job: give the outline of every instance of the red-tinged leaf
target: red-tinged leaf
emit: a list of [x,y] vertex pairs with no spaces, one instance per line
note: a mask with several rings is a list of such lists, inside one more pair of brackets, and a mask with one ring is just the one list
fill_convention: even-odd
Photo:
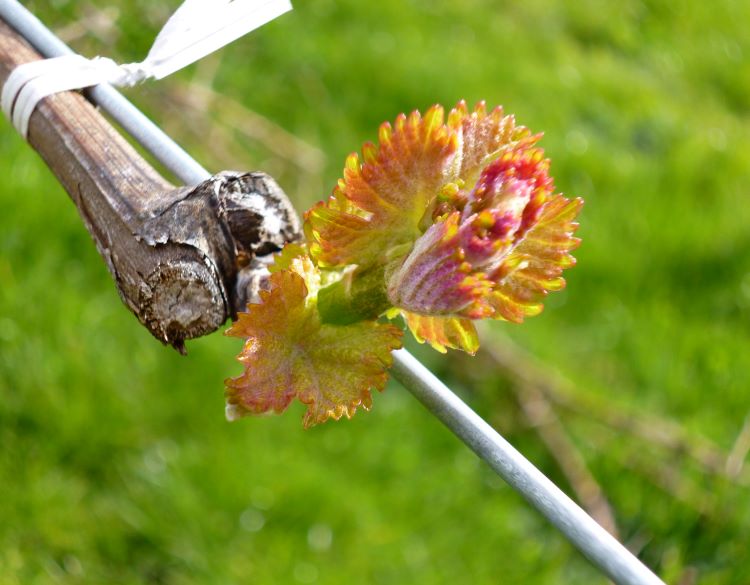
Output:
[[387,123],[380,126],[378,147],[368,142],[362,149],[363,163],[355,153],[347,158],[344,174],[328,201],[312,208],[306,215],[306,231],[312,256],[320,265],[330,267],[356,263],[363,269],[392,260],[394,254],[406,254],[409,246],[425,229],[420,224],[429,214],[441,187],[450,180],[451,165],[457,148],[457,136],[443,122],[445,116],[441,106],[432,106],[423,117],[416,111],[408,116],[400,115],[392,126]]
[[526,317],[535,315],[543,311],[541,301],[548,292],[564,288],[563,270],[574,265],[576,261],[570,253],[580,244],[580,240],[573,235],[579,225],[575,221],[584,201],[579,198],[570,200],[559,194],[552,197],[542,208],[539,218],[528,230],[514,248],[493,277],[498,282],[490,297],[490,302],[497,312],[495,317],[519,323]]
[[502,107],[497,107],[487,114],[485,102],[479,102],[471,113],[462,99],[449,113],[447,125],[457,133],[459,138],[459,147],[455,165],[455,176],[464,183],[464,189],[471,190],[476,183],[483,168],[504,152],[522,145],[531,147],[542,135],[532,136],[527,128],[516,125],[514,115],[504,115]]
[[[305,232],[310,246],[310,254],[315,258],[319,265],[326,267],[335,267],[350,264],[365,264],[365,259],[371,257],[374,252],[371,241],[362,235],[369,234],[374,224],[366,218],[329,207],[322,201],[306,212]],[[382,229],[379,235],[383,235]]]
[[238,358],[246,369],[239,377],[226,380],[227,412],[230,418],[273,411],[278,413],[284,410],[295,397],[308,406],[303,422],[305,427],[323,422],[329,418],[351,417],[359,406],[368,409],[371,404],[371,389],[383,390],[388,377],[387,370],[392,363],[391,351],[401,346],[402,332],[396,327],[371,321],[364,321],[344,326],[321,324],[317,310],[316,295],[320,280],[319,273],[308,256],[288,257],[290,269],[272,273],[269,279],[270,289],[260,293],[262,303],[248,306],[248,313],[241,313],[236,323],[227,331],[228,335],[245,338],[246,342]]
[[441,317],[420,315],[406,311],[401,311],[407,325],[418,342],[422,343],[426,342],[439,352],[446,353],[447,349],[460,349],[472,355],[479,349],[479,342],[476,330],[471,320],[457,317]]
[[542,208],[552,191],[552,181],[548,174],[548,163],[540,149],[525,147],[505,152],[484,169],[474,189],[467,195],[463,210],[450,212],[438,218],[415,243],[411,251],[397,267],[392,267],[386,272],[388,297],[394,306],[423,315],[458,315],[474,319],[492,316],[496,311],[489,302],[489,295],[497,283],[493,276],[501,270],[515,244],[522,240],[526,231],[538,221]]
[[[471,221],[459,226],[460,213],[456,211],[432,225],[416,242],[408,256],[397,266],[388,271],[386,276],[388,297],[393,306],[422,315],[446,316],[460,314],[467,317],[489,316],[493,311],[485,300],[493,285],[480,270],[475,272],[475,266],[468,262],[466,250],[471,245],[478,249],[482,243],[488,243],[484,257],[490,257],[496,247],[494,241],[478,242],[476,222]],[[489,231],[481,227],[482,232]]]

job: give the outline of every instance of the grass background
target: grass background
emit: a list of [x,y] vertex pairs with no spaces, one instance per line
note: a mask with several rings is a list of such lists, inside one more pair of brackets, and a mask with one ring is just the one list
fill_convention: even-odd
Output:
[[[750,490],[744,466],[750,405],[750,35],[750,3],[739,1],[507,2],[484,0],[381,0],[377,2],[296,0],[295,11],[172,78],[127,93],[208,168],[264,169],[276,176],[301,209],[328,195],[348,154],[400,112],[463,99],[503,105],[528,127],[541,131],[559,190],[586,198],[577,267],[568,273],[568,290],[550,296],[545,313],[520,327],[498,323],[484,331],[488,348],[519,348],[535,357],[533,373],[554,380],[545,400],[568,442],[561,460],[529,413],[537,403],[488,357],[438,359],[420,347],[415,350],[483,415],[570,494],[581,480],[563,471],[566,452],[600,485],[623,541],[670,583],[745,583],[750,566]],[[0,583],[67,583],[606,583],[571,546],[396,384],[375,398],[372,412],[303,432],[298,406],[283,416],[224,422],[222,378],[238,373],[238,342],[216,335],[190,343],[187,359],[156,343],[124,308],[73,206],[35,154],[2,120],[0,143]],[[27,5],[85,55],[104,54],[122,62],[139,60],[177,2],[32,0]]]

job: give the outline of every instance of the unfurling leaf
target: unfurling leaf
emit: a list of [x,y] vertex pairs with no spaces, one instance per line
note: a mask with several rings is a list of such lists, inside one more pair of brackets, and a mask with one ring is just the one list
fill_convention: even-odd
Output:
[[479,342],[474,324],[469,318],[425,316],[405,311],[400,311],[408,327],[412,332],[416,340],[422,343],[426,341],[436,350],[442,353],[446,353],[447,349],[460,349],[472,355],[479,349]]
[[549,292],[565,288],[565,279],[561,276],[564,269],[574,266],[576,261],[570,253],[580,245],[580,239],[573,236],[578,226],[575,220],[583,204],[582,198],[567,199],[561,195],[556,195],[543,205],[538,220],[531,226],[506,259],[496,275],[498,283],[491,295],[490,302],[497,312],[496,317],[519,323],[527,316],[533,316],[542,311],[541,299]]
[[[549,291],[564,288],[563,269],[573,265],[575,260],[569,254],[580,242],[573,234],[578,225],[573,221],[582,204],[581,200],[570,201],[560,195],[551,195],[554,189],[542,151],[532,147],[516,147],[485,167],[473,189],[461,199],[460,210],[439,218],[415,243],[413,248],[398,268],[387,273],[389,298],[395,306],[421,314],[441,316],[455,315],[475,319],[484,317],[519,322],[526,316],[538,314],[542,308],[540,301]],[[419,335],[430,341],[432,337]]]
[[322,324],[317,311],[316,296],[320,281],[319,271],[306,255],[285,259],[290,268],[271,274],[269,290],[260,292],[261,304],[248,306],[248,313],[242,313],[226,334],[247,339],[238,359],[243,363],[244,371],[240,377],[226,380],[228,418],[271,411],[282,412],[295,397],[308,406],[303,425],[308,427],[331,418],[351,417],[359,406],[368,409],[371,404],[371,388],[382,390],[388,378],[387,370],[392,362],[391,351],[401,346],[402,331],[391,325],[368,321],[342,326]]
[[383,265],[395,255],[403,255],[420,234],[420,223],[441,186],[449,181],[451,163],[457,148],[457,136],[444,125],[444,109],[435,105],[422,117],[417,111],[408,116],[401,114],[392,127],[388,122],[380,126],[379,147],[367,142],[362,149],[363,163],[355,153],[347,158],[343,176],[327,202],[316,205],[306,213],[306,231],[312,256],[321,266],[332,267],[356,264],[363,270],[375,264]]

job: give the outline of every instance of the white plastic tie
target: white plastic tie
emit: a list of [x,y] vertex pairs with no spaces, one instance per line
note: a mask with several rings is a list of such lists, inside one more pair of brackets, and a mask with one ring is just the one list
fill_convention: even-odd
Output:
[[76,54],[26,63],[14,69],[3,86],[1,98],[2,109],[23,137],[27,137],[29,119],[39,102],[47,96],[63,91],[81,89],[103,83],[121,87],[132,86],[147,79],[161,79],[206,56],[292,9],[290,0],[185,0],[164,26],[156,38],[145,60],[139,63],[119,64],[108,58],[98,57],[88,59]]

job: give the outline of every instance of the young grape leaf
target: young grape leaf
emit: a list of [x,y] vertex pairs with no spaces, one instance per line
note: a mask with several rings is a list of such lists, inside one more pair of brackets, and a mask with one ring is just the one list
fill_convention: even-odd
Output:
[[446,353],[447,349],[460,349],[472,355],[479,349],[479,342],[476,330],[473,323],[469,318],[427,316],[405,311],[400,311],[408,327],[417,341],[421,343],[428,342],[433,348],[441,353]]
[[317,204],[306,215],[306,231],[312,257],[322,266],[340,266],[356,263],[362,270],[377,264],[384,265],[394,257],[405,254],[414,240],[421,234],[420,223],[437,196],[440,188],[449,180],[450,166],[457,148],[457,136],[444,123],[444,109],[440,106],[432,106],[422,118],[418,111],[397,117],[393,127],[388,122],[380,126],[379,146],[367,142],[362,149],[363,163],[355,153],[347,158],[344,174],[328,201]]
[[238,358],[245,368],[239,377],[226,379],[227,415],[231,420],[248,414],[284,411],[295,397],[308,406],[303,421],[306,428],[332,418],[351,417],[359,406],[369,410],[371,403],[370,389],[383,390],[388,377],[387,370],[392,364],[391,350],[401,347],[402,331],[394,326],[373,321],[364,321],[344,326],[321,324],[317,310],[316,297],[320,281],[319,271],[307,256],[282,255],[282,262],[289,268],[273,272],[269,279],[270,288],[260,292],[261,303],[248,306],[248,313],[241,313],[226,335],[245,338],[245,344]]
[[490,302],[497,312],[495,317],[518,323],[522,322],[525,317],[539,314],[543,308],[541,301],[548,292],[560,290],[566,286],[562,271],[575,265],[575,259],[570,253],[580,245],[580,240],[573,235],[579,226],[575,220],[583,204],[582,198],[568,199],[558,193],[543,205],[539,218],[528,230],[517,244],[494,276],[498,283],[490,296]]

